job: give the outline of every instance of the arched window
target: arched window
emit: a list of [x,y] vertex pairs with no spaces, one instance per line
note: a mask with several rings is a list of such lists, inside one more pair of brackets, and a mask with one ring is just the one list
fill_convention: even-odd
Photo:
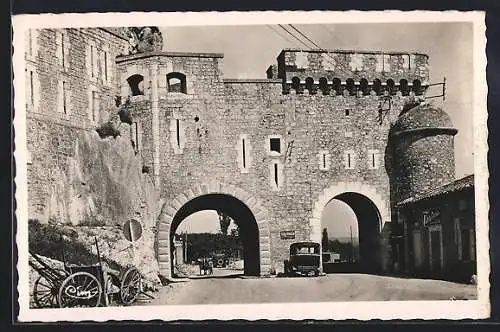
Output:
[[299,92],[300,82],[300,78],[295,76],[295,77],[292,78],[292,83],[291,88],[295,90],[297,92]]
[[319,87],[323,94],[323,95],[327,95],[329,92],[328,86],[328,82],[326,78],[325,77],[321,77],[319,80]]
[[403,96],[407,96],[409,92],[408,85],[408,83],[406,79],[401,79],[400,82],[400,90]]
[[413,85],[412,89],[416,96],[417,95],[421,95],[421,84],[420,80],[417,79],[413,81]]
[[342,93],[341,84],[341,80],[338,78],[334,78],[333,81],[333,88],[335,91],[337,95],[343,94]]
[[360,81],[360,91],[362,91],[363,95],[367,95],[368,93],[368,83],[367,79],[363,78]]
[[393,95],[395,92],[395,84],[394,80],[390,79],[388,79],[386,83],[387,83],[387,90],[389,93],[389,95]]
[[187,92],[186,81],[186,77],[184,74],[177,72],[173,72],[168,74],[167,75],[167,80],[168,92],[174,92],[186,94]]
[[305,86],[307,90],[308,90],[310,94],[314,94],[315,93],[314,88],[314,82],[313,78],[309,77],[307,79],[306,77]]
[[127,79],[132,96],[143,95],[144,95],[144,88],[143,86],[144,78],[143,76],[138,74],[134,74]]
[[350,94],[351,96],[355,94],[355,90],[354,81],[352,78],[350,78],[346,80],[346,88],[349,92],[349,96]]
[[373,91],[378,95],[380,94],[381,90],[381,81],[379,79],[375,79],[373,82]]

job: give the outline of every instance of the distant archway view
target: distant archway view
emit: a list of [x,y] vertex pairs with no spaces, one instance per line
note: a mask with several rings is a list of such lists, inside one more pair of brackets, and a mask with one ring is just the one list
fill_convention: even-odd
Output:
[[[259,256],[258,233],[257,225],[250,211],[242,203],[238,204],[231,203],[231,197],[223,195],[208,195],[191,200],[177,214],[172,225],[171,233],[172,267],[173,275],[177,277],[235,277],[243,275],[259,275]],[[230,205],[234,208],[225,208]]]
[[371,273],[378,272],[380,268],[380,261],[378,243],[380,228],[380,218],[379,213],[375,205],[366,197],[358,193],[347,192],[337,196],[327,204],[322,214],[322,257],[323,271],[327,273],[341,273],[356,272]]

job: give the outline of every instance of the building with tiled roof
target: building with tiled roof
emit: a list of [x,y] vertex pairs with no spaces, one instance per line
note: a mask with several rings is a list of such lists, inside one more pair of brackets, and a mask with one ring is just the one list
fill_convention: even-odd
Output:
[[419,194],[414,195],[401,201],[397,205],[400,237],[404,239],[405,245],[404,256],[404,265],[407,273],[417,276],[439,278],[463,282],[468,282],[476,272],[475,235],[474,175],[469,175]]

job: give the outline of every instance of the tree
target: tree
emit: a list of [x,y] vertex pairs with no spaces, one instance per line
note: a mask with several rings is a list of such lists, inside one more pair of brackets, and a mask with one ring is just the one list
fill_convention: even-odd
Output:
[[220,229],[222,234],[227,235],[229,226],[231,222],[231,218],[228,215],[221,211],[217,211],[219,217],[220,225]]
[[328,251],[329,246],[329,242],[327,228],[324,228],[322,234],[322,250],[324,251]]

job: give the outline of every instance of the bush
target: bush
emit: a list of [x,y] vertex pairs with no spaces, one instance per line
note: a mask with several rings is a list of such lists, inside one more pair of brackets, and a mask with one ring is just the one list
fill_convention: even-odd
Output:
[[[87,265],[94,264],[98,262],[96,255],[91,252],[91,247],[94,243],[83,243],[79,242],[78,235],[76,231],[57,225],[47,225],[41,223],[37,220],[31,218],[28,222],[28,243],[30,251],[43,256],[61,261],[65,261],[72,264]],[[115,269],[121,269],[120,265],[113,261],[108,259],[102,259]]]
[[120,132],[114,127],[112,123],[108,121],[100,125],[96,130],[100,137],[100,138],[104,138],[111,137],[115,138],[120,135]]

